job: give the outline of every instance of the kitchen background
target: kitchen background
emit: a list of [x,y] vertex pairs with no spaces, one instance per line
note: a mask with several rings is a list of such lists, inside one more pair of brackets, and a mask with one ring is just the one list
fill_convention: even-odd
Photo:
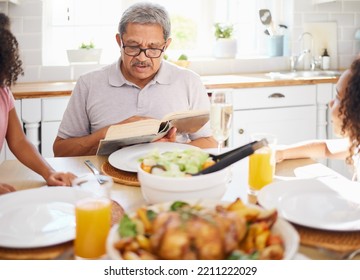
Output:
[[[173,36],[177,41],[184,37],[193,38],[185,48],[179,47],[166,52],[170,57],[184,51],[188,56],[190,61],[189,68],[203,76],[210,75],[236,74],[290,70],[290,56],[297,55],[310,48],[312,53],[306,53],[298,68],[306,69],[305,61],[309,62],[310,56],[318,57],[324,48],[328,48],[331,58],[331,69],[346,69],[358,54],[360,49],[360,0],[255,0],[251,1],[235,0],[155,0],[167,7],[172,17],[182,11],[182,33],[173,28]],[[11,20],[11,29],[18,39],[24,64],[25,75],[18,82],[31,82],[40,84],[47,81],[63,81],[76,80],[79,75],[112,62],[118,58],[119,50],[115,40],[119,18],[125,8],[138,0],[0,0],[0,10],[8,14]],[[335,95],[335,83],[308,83],[293,85],[278,84],[275,79],[273,86],[258,86],[233,89],[229,88],[221,89],[234,92],[234,124],[229,141],[229,145],[241,145],[252,132],[268,131],[278,136],[279,143],[287,144],[315,138],[321,139],[334,137],[329,119],[328,103]],[[16,109],[27,136],[45,157],[53,157],[52,145],[70,96],[41,96],[37,98],[20,98],[16,100]],[[235,30],[234,37],[237,42],[237,54],[232,58],[215,58],[214,53],[214,22],[234,22]],[[278,56],[270,56],[268,46],[270,36],[265,34],[266,27],[260,22],[259,9],[270,9],[275,26],[282,24],[287,26],[280,31],[284,34],[283,53]],[[66,56],[67,50],[77,48],[84,41],[88,43],[92,39],[97,46],[101,48],[103,52],[99,63],[69,63]],[[347,176],[352,175],[342,161],[331,160],[322,162]],[[14,157],[6,145],[0,154],[0,162]],[[274,92],[283,94],[286,98],[267,98]],[[211,81],[226,81],[215,75]],[[241,76],[229,75],[224,77],[241,79]],[[192,29],[186,24],[191,22],[197,29]],[[179,17],[175,17],[174,28],[179,22]]]
[[[303,47],[303,42],[298,41],[299,36],[305,31],[311,31],[314,42],[327,33],[329,42],[337,53],[330,53],[333,66],[342,69],[347,68],[360,50],[360,36],[356,36],[356,32],[360,27],[360,0],[258,0],[250,1],[255,9],[252,14],[253,25],[257,40],[255,46],[256,54],[247,55],[239,52],[234,59],[217,59],[210,56],[205,57],[197,56],[189,56],[191,69],[202,75],[225,74],[251,72],[261,72],[283,70],[289,69],[289,56],[300,53]],[[100,66],[99,64],[70,65],[66,62],[61,65],[44,65],[45,55],[49,49],[46,42],[54,40],[44,27],[48,18],[48,13],[46,9],[50,3],[54,4],[65,3],[69,4],[80,0],[0,0],[0,10],[8,14],[12,23],[12,30],[18,39],[25,68],[25,74],[18,82],[59,81],[75,79],[81,74]],[[288,27],[285,31],[284,56],[272,57],[267,56],[266,45],[267,36],[262,33],[266,29],[261,23],[257,11],[262,8],[267,8],[271,10],[275,22],[284,24]],[[115,51],[111,53],[109,61],[101,61],[102,64],[106,64],[117,59],[118,51],[114,37],[116,31],[118,19],[114,19],[114,28],[111,37]],[[238,5],[239,11],[245,7],[243,1],[228,1],[219,1],[231,5]],[[198,1],[208,9],[218,1],[214,0]],[[128,4],[135,1],[116,1],[108,0],[104,2],[95,0],[86,2],[102,3],[119,2]],[[114,14],[122,15],[123,10],[115,9]],[[238,46],[243,43],[239,39]],[[166,1],[163,3],[170,3],[173,1]],[[232,18],[234,18],[234,11],[232,11]],[[62,53],[66,53],[65,46]]]

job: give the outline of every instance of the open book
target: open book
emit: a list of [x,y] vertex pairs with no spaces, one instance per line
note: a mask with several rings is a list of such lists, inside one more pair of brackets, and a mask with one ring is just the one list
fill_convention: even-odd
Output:
[[179,134],[186,133],[195,133],[209,121],[209,110],[191,110],[187,111],[176,112],[166,115],[162,120],[152,119],[140,120],[140,121],[123,124],[119,124],[110,126],[106,134],[105,139],[101,140],[97,151],[97,155],[108,155],[117,150],[125,146],[136,144],[153,142],[165,136],[172,127],[176,127]]

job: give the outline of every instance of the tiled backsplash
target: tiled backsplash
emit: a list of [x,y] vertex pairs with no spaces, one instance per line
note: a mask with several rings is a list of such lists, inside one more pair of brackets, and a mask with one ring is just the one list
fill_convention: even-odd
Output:
[[338,0],[334,2],[313,5],[313,0],[294,0],[294,8],[293,37],[293,49],[296,53],[299,49],[295,47],[299,45],[296,40],[303,31],[303,24],[309,22],[326,22],[328,21],[337,23],[337,31],[338,43],[337,47],[338,53],[338,68],[348,68],[353,60],[360,51],[356,40],[355,39],[355,33],[358,28],[360,28],[360,0]]
[[[359,41],[355,40],[355,32],[360,26],[360,0],[338,0],[334,2],[313,5],[313,0],[285,0],[288,1],[293,1],[292,10],[285,13],[292,15],[292,22],[285,22],[289,27],[289,38],[291,53],[295,54],[299,52],[300,45],[297,39],[302,32],[304,23],[311,22],[326,22],[328,21],[337,22],[338,48],[338,68],[348,68],[351,62],[359,52]],[[9,13],[12,23],[12,30],[17,37],[20,44],[25,71],[25,76],[20,78],[19,82],[45,81],[66,80],[75,79],[81,74],[91,70],[100,65],[64,66],[55,67],[41,66],[42,54],[41,50],[42,46],[42,0],[21,0],[20,5],[9,4]],[[191,61],[190,69],[191,69],[202,75],[229,74],[235,73],[275,71],[289,69],[289,57],[276,57],[272,58],[264,57],[258,57],[256,58],[218,59],[201,60]],[[0,10],[4,12],[5,3],[0,3]]]

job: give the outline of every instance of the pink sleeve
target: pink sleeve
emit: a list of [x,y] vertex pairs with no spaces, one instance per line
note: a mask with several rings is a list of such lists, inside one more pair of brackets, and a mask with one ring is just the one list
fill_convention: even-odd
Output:
[[7,94],[6,95],[8,98],[8,112],[12,110],[14,107],[15,106],[14,103],[15,102],[14,99],[13,95],[11,91],[7,86],[5,89],[4,87],[4,89]]
[[6,136],[6,134],[8,126],[8,121],[9,113],[14,107],[14,98],[9,88],[5,87],[0,87],[0,153]]

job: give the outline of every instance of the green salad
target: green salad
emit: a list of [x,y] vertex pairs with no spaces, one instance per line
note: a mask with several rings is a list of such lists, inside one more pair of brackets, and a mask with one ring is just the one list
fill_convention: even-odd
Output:
[[187,149],[185,150],[178,150],[163,152],[159,152],[159,150],[154,150],[145,156],[139,159],[141,166],[143,170],[149,173],[156,174],[168,177],[182,177],[197,173],[205,168],[214,164],[214,162],[210,155],[204,151],[199,149]]

